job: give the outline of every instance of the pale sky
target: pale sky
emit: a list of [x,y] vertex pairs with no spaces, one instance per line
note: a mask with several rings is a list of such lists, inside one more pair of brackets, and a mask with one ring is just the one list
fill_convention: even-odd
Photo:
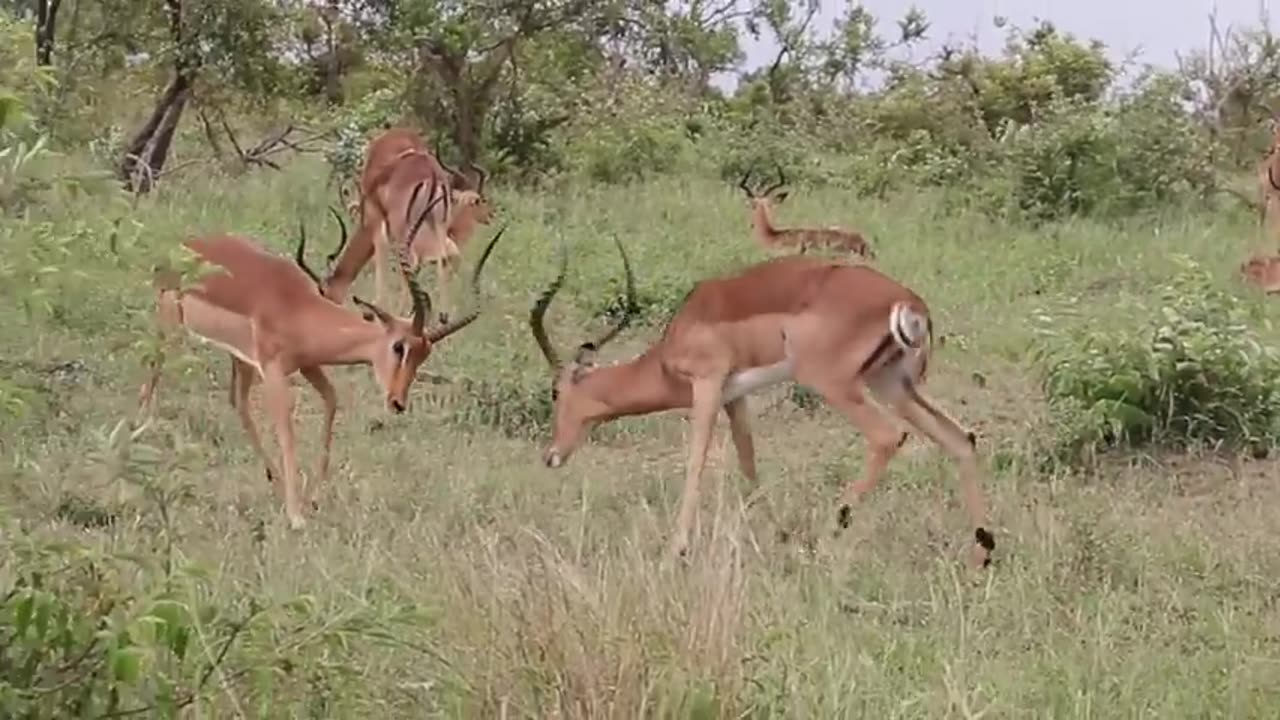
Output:
[[[931,54],[944,42],[967,45],[970,37],[976,36],[984,53],[998,52],[1003,45],[1006,31],[994,27],[992,18],[1001,14],[1020,27],[1031,28],[1038,17],[1052,21],[1057,27],[1084,40],[1097,39],[1106,44],[1117,61],[1133,51],[1141,51],[1137,62],[1176,68],[1175,52],[1207,47],[1209,13],[1216,7],[1219,28],[1261,25],[1260,14],[1274,1],[1280,14],[1280,0],[913,0],[863,0],[862,4],[879,20],[877,27],[889,39],[896,37],[896,22],[912,4],[924,12],[931,24],[926,40],[913,54],[918,58]],[[771,61],[777,49],[771,37],[757,42],[746,36],[743,41],[749,70]],[[830,29],[832,20],[842,14],[847,0],[822,0],[822,9],[812,26],[822,32]],[[1268,25],[1276,28],[1274,18]]]

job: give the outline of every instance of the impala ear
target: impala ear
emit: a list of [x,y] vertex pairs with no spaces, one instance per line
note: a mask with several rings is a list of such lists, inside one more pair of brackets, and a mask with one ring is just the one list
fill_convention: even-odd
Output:
[[362,318],[367,322],[377,322],[386,327],[393,325],[393,319],[384,311],[375,305],[364,300],[357,296],[352,296],[351,300],[361,309]]
[[780,204],[784,202],[787,198],[790,192],[785,190],[774,194],[773,199],[776,204]]
[[597,348],[594,342],[587,342],[580,345],[575,356],[575,363],[587,365],[591,365],[595,363]]
[[577,382],[585,372],[594,368],[596,363],[596,354],[597,350],[594,343],[588,342],[581,345],[578,349],[573,361],[573,368],[572,381]]

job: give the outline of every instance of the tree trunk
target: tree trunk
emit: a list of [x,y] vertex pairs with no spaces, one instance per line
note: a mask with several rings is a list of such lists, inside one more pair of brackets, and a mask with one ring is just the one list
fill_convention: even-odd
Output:
[[173,78],[158,102],[147,122],[129,141],[118,171],[119,177],[129,191],[139,194],[146,194],[152,189],[157,178],[163,170],[176,128],[191,93],[191,80],[184,74],[178,74]]
[[324,78],[326,102],[331,106],[341,106],[344,102],[344,93],[341,80],[341,67],[336,49],[331,48],[330,52],[323,62],[325,78]]
[[425,47],[421,58],[425,67],[436,75],[445,87],[453,106],[453,139],[464,165],[473,164],[479,160],[483,138],[484,124],[493,103],[496,86],[504,65],[512,56],[517,41],[513,37],[488,50],[482,58],[473,62],[468,60],[464,54],[448,51],[438,45]]
[[480,152],[480,140],[479,133],[483,125],[487,108],[466,93],[454,92],[454,116],[453,139],[461,158],[462,167],[469,167],[478,161]]
[[61,0],[39,0],[37,6],[37,14],[35,34],[35,51],[37,66],[51,66],[55,44],[57,20],[57,14],[61,4]]
[[169,15],[171,36],[176,49],[173,78],[160,98],[146,123],[129,141],[118,169],[118,176],[127,190],[139,194],[146,194],[152,189],[164,166],[176,128],[193,89],[195,70],[183,28],[181,0],[164,0]]

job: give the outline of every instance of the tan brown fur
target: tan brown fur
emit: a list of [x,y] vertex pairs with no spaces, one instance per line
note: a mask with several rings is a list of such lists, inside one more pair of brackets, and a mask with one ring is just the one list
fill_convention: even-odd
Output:
[[[382,274],[387,256],[386,248],[391,236],[410,247],[410,269],[416,269],[423,261],[437,264],[441,294],[447,296],[448,283],[455,271],[462,247],[474,232],[477,224],[489,224],[493,208],[483,195],[484,171],[474,167],[474,178],[469,178],[439,161],[429,150],[418,133],[410,128],[387,128],[369,143],[355,198],[350,204],[360,207],[361,227],[322,285],[323,293],[340,301],[371,256],[375,262],[375,302],[382,302],[384,285]],[[393,226],[385,232],[382,216],[397,217],[406,211],[410,190],[422,182],[427,182],[427,192],[419,202],[426,203],[439,196],[445,197],[439,210],[431,217],[421,233],[412,238],[404,238],[404,227]]]
[[[217,235],[190,239],[184,245],[217,268],[184,290],[173,271],[157,273],[157,318],[162,336],[181,326],[197,337],[227,350],[232,356],[232,401],[250,440],[282,498],[290,527],[299,528],[305,524],[302,511],[306,486],[299,481],[292,416],[295,401],[289,378],[298,372],[317,390],[324,404],[324,437],[318,479],[326,481],[338,398],[323,368],[335,365],[369,365],[391,411],[404,412],[418,367],[427,359],[435,345],[473,321],[480,311],[446,325],[429,329],[425,327],[432,303],[408,270],[404,269],[415,309],[410,319],[394,317],[375,304],[355,299],[364,309],[363,315],[324,297],[302,259],[306,234],[301,235],[296,263],[267,252],[251,239],[233,235]],[[283,473],[278,473],[263,447],[250,412],[249,394],[258,380],[264,384],[266,405],[272,418],[283,457]],[[139,393],[140,411],[151,412],[163,363],[157,361]],[[485,260],[502,233],[492,239],[476,270],[476,282]]]
[[1255,253],[1243,262],[1240,267],[1240,274],[1246,283],[1259,289],[1268,294],[1280,294],[1280,255],[1264,255]]
[[[600,368],[593,361],[599,348],[625,325],[629,315],[603,339],[583,344],[572,362],[562,365],[545,331],[542,318],[565,276],[565,261],[556,280],[535,304],[530,319],[534,338],[556,373],[552,439],[543,456],[547,466],[558,467],[566,461],[593,425],[620,417],[684,408],[690,409],[691,435],[685,483],[671,549],[675,554],[685,554],[697,504],[698,486],[716,416],[724,407],[742,471],[755,482],[756,472],[747,396],[776,382],[795,381],[813,388],[865,435],[870,451],[862,478],[847,485],[838,502],[838,519],[846,525],[856,500],[875,487],[889,461],[907,437],[896,423],[902,419],[951,454],[959,465],[963,495],[975,533],[974,561],[985,565],[994,543],[985,525],[985,501],[978,483],[979,465],[972,437],[924,396],[922,388],[932,332],[927,306],[917,294],[872,268],[800,256],[788,256],[756,264],[734,275],[699,282],[653,345],[634,360]],[[887,414],[869,401],[868,392],[893,411]],[[624,252],[631,308],[633,283]],[[903,335],[902,327],[914,328],[910,337]]]
[[874,259],[874,253],[867,240],[861,233],[833,226],[822,228],[778,228],[774,221],[774,210],[789,197],[789,190],[785,189],[786,178],[779,166],[778,171],[779,181],[761,191],[751,189],[748,184],[750,170],[738,184],[746,195],[751,213],[751,223],[754,236],[761,246],[769,250],[777,249],[798,250],[802,255],[811,249],[835,250],[869,259]]
[[1267,243],[1280,250],[1280,117],[1273,113],[1271,120],[1272,138],[1264,155],[1257,165],[1256,174],[1259,198],[1259,223],[1263,230]]

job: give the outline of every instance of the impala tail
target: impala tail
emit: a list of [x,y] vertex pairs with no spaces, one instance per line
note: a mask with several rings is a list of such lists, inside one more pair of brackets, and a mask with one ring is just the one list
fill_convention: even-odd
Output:
[[923,383],[926,374],[928,358],[932,343],[932,319],[924,309],[908,301],[898,301],[892,306],[889,313],[887,331],[860,369],[860,373],[868,377],[876,376],[887,370],[894,376],[912,385]]
[[898,302],[893,307],[890,313],[890,330],[895,341],[905,350],[919,350],[927,339],[931,341],[932,330],[930,317],[924,313],[905,302]]

